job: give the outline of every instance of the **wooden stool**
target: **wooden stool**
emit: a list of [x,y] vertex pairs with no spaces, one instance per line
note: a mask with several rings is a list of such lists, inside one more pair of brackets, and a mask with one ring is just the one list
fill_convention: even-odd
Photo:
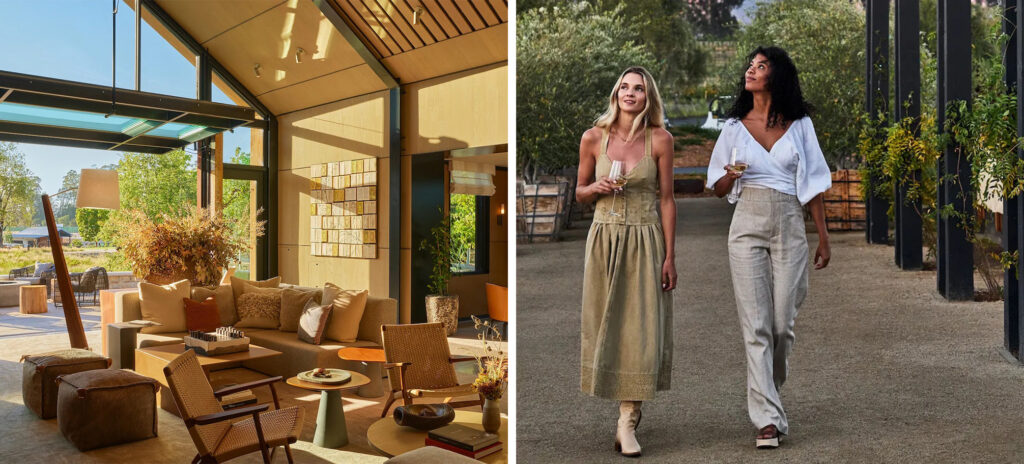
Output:
[[19,311],[23,314],[45,313],[48,311],[46,285],[25,285],[20,287]]

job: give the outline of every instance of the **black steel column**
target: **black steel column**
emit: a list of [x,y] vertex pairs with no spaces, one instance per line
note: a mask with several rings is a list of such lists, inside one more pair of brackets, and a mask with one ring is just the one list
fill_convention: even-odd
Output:
[[[212,146],[212,136],[196,142],[195,146],[199,157],[199,168],[197,174],[200,178],[199,187],[200,206],[204,208],[211,207],[212,178],[214,166],[214,150]],[[208,53],[204,52],[197,55],[196,66],[197,100],[212,101],[212,77]]]
[[[1020,99],[1019,85],[1024,82],[1024,61],[1018,56],[1024,49],[1024,34],[1016,34],[1011,36],[1012,47],[1007,52],[1006,64],[1008,73],[1012,73],[1013,88],[1017,91],[1017,137],[1024,136],[1024,99]],[[1004,296],[1007,302],[1012,300],[1016,303],[1013,307],[1017,313],[1016,343],[1011,345],[1010,352],[1015,350],[1018,357],[1024,352],[1024,324],[1021,323],[1024,318],[1024,309],[1021,304],[1020,297],[1024,288],[1024,279],[1018,279],[1020,271],[1024,266],[1024,256],[1018,258],[1015,268],[1010,270],[1007,274],[1007,279],[1011,278],[1015,279],[1014,291],[1009,290],[1011,280],[1005,280],[1007,290]],[[1024,200],[1018,197],[1011,202],[1004,203],[1004,225],[1011,220],[1011,212],[1010,205],[1013,205],[1012,222],[1015,229],[1011,232],[1015,238],[1016,250],[1020,251],[1024,242]],[[1024,12],[1017,0],[1012,0],[1016,7],[1014,14],[1010,15],[1015,21],[1014,27],[1024,23]],[[1018,158],[1024,159],[1024,147],[1018,147]],[[1005,227],[1004,234],[1010,234],[1010,227]],[[1009,6],[1012,1],[1006,1]],[[1005,328],[1008,332],[1011,327]],[[1011,79],[1007,79],[1008,85]]]
[[[920,61],[919,38],[920,25],[918,0],[895,0],[895,89],[896,93],[895,110],[897,123],[906,118],[914,118],[915,134],[919,135],[920,107]],[[909,187],[901,183],[895,186],[895,263],[903,270],[917,270],[922,268],[922,236],[921,203],[920,198],[911,202],[907,199]],[[921,177],[920,170],[911,174],[918,181]]]
[[[945,32],[938,35],[938,40],[942,45],[942,51],[938,56],[938,71],[943,81],[937,90],[942,103],[950,104],[965,100],[969,106],[971,98],[971,31],[970,18],[971,10],[969,0],[939,0],[939,25]],[[943,220],[940,215],[939,228],[944,239],[937,250],[942,269],[937,275],[940,280],[940,289],[944,287],[946,300],[957,301],[972,300],[974,295],[973,246],[969,240],[964,219],[952,217]],[[950,204],[955,211],[964,216],[973,214],[973,193],[971,189],[971,166],[961,147],[953,142],[945,147],[940,162],[940,184],[943,190],[938,199],[938,211]],[[946,110],[945,106],[939,106],[940,113]]]
[[[1021,311],[1016,267],[1004,271],[1004,348],[1019,359],[1020,353],[1020,327]],[[1004,71],[1004,83],[1011,94],[1016,92],[1017,76],[1017,53],[1018,49],[1016,27],[1018,23],[1017,12],[1017,0],[1002,0],[1003,13],[1002,30],[1009,37],[1003,59]],[[1018,225],[1019,217],[1019,197],[1008,198],[1003,197],[1002,232],[1002,244],[1005,251],[1012,253],[1019,249]],[[1020,118],[1018,113],[1018,128],[1020,125]]]
[[[880,112],[888,115],[888,65],[889,46],[888,42],[889,0],[867,0],[866,6],[867,26],[867,90],[866,109],[871,119],[876,120]],[[887,243],[888,233],[888,201],[874,192],[869,192],[866,203],[867,242],[883,244]]]

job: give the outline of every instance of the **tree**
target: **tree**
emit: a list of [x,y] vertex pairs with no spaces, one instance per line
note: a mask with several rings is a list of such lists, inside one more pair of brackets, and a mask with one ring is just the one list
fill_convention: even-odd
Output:
[[32,217],[35,195],[39,189],[39,179],[31,174],[24,161],[24,154],[17,150],[16,145],[12,143],[0,142],[0,237],[5,237],[4,233],[9,227],[28,224]]
[[90,208],[76,209],[76,222],[79,228],[79,232],[84,241],[96,241],[99,237],[101,228],[108,221],[110,214],[110,210],[106,210]]
[[54,216],[57,223],[67,226],[76,226],[76,212],[77,189],[79,185],[80,172],[76,170],[69,170],[64,176],[59,191],[68,191],[57,197],[51,199]]
[[637,26],[621,20],[620,11],[599,12],[584,1],[561,7],[532,9],[519,14],[517,30],[517,133],[518,141],[517,168],[520,174],[533,182],[538,174],[552,173],[577,163],[580,136],[606,108],[608,96],[622,70],[635,65],[645,66],[656,76],[660,75],[661,67],[647,47],[637,41]]
[[182,212],[181,207],[186,204],[193,205],[197,199],[196,184],[196,172],[193,158],[181,149],[162,154],[125,153],[118,165],[121,205],[125,208],[140,209],[150,218],[155,219],[162,214],[176,214]]
[[[251,181],[232,179],[228,179],[223,182],[222,198],[223,206],[222,213],[234,232],[242,236],[249,237],[250,215]],[[250,165],[250,153],[242,152],[240,147],[236,147],[235,152],[230,159],[230,163]]]
[[686,12],[686,18],[700,37],[707,39],[721,39],[730,35],[738,29],[740,23],[732,15],[732,11],[742,5],[743,0],[689,0]]
[[452,263],[453,269],[464,262],[468,251],[473,250],[476,244],[476,195],[452,194],[450,200],[451,230],[451,238],[452,254],[460,258]]
[[860,4],[846,0],[781,0],[774,3],[760,3],[751,24],[737,34],[738,60],[728,77],[723,78],[725,94],[733,94],[747,64],[742,62],[750,51],[761,45],[779,46],[787,51],[799,70],[799,77],[804,96],[816,109],[812,116],[817,135],[826,159],[832,166],[853,164],[852,156],[856,151],[858,133],[853,123],[855,115],[862,114],[865,91],[865,13]]

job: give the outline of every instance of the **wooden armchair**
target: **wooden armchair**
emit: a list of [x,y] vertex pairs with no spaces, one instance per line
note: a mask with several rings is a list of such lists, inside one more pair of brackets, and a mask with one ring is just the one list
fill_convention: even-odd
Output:
[[[451,356],[445,330],[442,323],[427,323],[423,324],[381,325],[382,339],[386,362],[384,367],[389,369],[389,379],[391,390],[381,416],[385,418],[392,405],[398,398],[402,398],[406,406],[412,404],[414,398],[444,398],[444,402],[455,408],[474,405],[483,405],[483,398],[475,392],[471,384],[459,384],[453,363],[476,360],[472,357],[455,358]],[[472,395],[478,399],[458,402],[450,401],[455,398]]]
[[508,288],[504,286],[500,286],[492,283],[485,284],[488,313],[491,320],[501,322],[503,326],[505,339],[507,339],[508,309]]
[[[279,405],[273,383],[281,381],[281,376],[233,386],[214,392],[193,351],[187,350],[164,367],[164,373],[176,405],[198,451],[192,463],[218,463],[254,452],[259,451],[262,455],[264,463],[269,463],[277,446],[284,446],[289,464],[294,461],[289,445],[297,441],[303,425],[304,411],[299,406],[269,411],[269,404],[252,405],[226,411],[222,407],[217,397],[262,385],[270,386],[276,409]],[[247,416],[253,416],[249,419],[235,422],[230,421]]]

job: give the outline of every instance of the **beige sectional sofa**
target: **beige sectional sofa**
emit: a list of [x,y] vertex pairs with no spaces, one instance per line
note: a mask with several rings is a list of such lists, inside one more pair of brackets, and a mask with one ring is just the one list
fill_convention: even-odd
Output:
[[[381,379],[380,365],[376,363],[364,363],[342,360],[337,355],[338,349],[346,347],[381,347],[381,324],[396,324],[397,304],[395,299],[369,296],[361,319],[356,342],[344,343],[327,339],[319,346],[299,340],[296,333],[270,329],[242,328],[253,344],[282,352],[282,355],[246,362],[245,367],[270,375],[290,377],[300,372],[318,367],[347,369],[360,372],[372,378]],[[139,291],[117,293],[115,299],[114,323],[142,319]],[[143,347],[180,343],[186,332],[173,332],[153,334],[138,333],[138,346]],[[282,285],[282,287],[307,288]]]

